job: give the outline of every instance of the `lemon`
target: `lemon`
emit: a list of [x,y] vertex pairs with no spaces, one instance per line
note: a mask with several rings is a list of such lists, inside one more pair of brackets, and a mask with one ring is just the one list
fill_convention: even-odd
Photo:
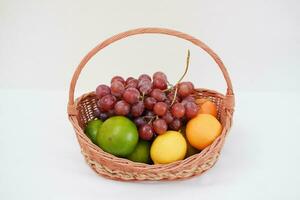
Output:
[[182,135],[182,134],[176,131],[168,131],[163,134],[164,135],[158,135],[160,136],[156,137],[151,146],[150,153],[150,155],[155,165],[156,164],[165,164],[184,159],[187,149],[187,144],[185,139]]

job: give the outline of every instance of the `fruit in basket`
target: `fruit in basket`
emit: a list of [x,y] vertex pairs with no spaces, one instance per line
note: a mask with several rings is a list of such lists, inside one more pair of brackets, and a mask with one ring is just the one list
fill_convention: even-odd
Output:
[[114,112],[116,115],[120,115],[124,116],[128,114],[129,114],[130,110],[130,106],[126,101],[122,100],[121,100],[117,102],[114,107]]
[[121,82],[124,86],[125,82],[124,78],[120,77],[122,76],[115,76],[111,79],[111,83],[116,82],[114,81],[118,81]]
[[217,117],[217,107],[215,103],[207,99],[201,99],[197,101],[200,102],[200,108],[198,113],[201,114],[210,114],[214,116],[215,117]]
[[155,98],[151,97],[146,97],[144,101],[145,107],[146,109],[151,110],[152,110],[154,106],[157,102],[157,100]]
[[170,111],[167,111],[163,117],[162,115],[162,119],[164,119],[167,124],[170,124],[174,119],[174,118]]
[[[176,141],[171,139],[176,137],[176,133],[191,119],[197,116],[199,109],[195,99],[194,92],[195,91],[193,83],[187,81],[183,82],[182,81],[188,69],[189,51],[188,53],[187,64],[184,73],[179,80],[174,84],[169,83],[166,74],[162,72],[155,72],[152,77],[146,74],[142,74],[137,78],[129,77],[126,79],[120,76],[115,76],[111,79],[111,83],[110,87],[103,85],[99,85],[96,90],[98,112],[95,115],[101,119],[106,120],[101,128],[97,137],[97,144],[104,150],[117,156],[126,157],[133,148],[123,149],[127,146],[126,135],[123,131],[127,132],[129,127],[134,127],[134,132],[137,132],[140,139],[151,142],[155,138],[160,138],[160,135],[168,135],[157,141],[164,141],[164,138],[171,138],[170,141]],[[130,122],[130,126],[125,125],[125,119]],[[113,116],[122,116],[120,119]],[[175,155],[170,160],[177,158]],[[180,154],[180,158],[185,156]],[[154,153],[156,148],[154,144]],[[168,160],[161,162],[170,162]]]
[[127,88],[124,92],[123,95],[123,99],[130,104],[134,104],[138,102],[139,101],[140,93],[136,88],[130,87],[131,88]]
[[181,120],[175,118],[169,125],[169,128],[172,130],[178,131],[182,126],[182,124]]
[[141,101],[138,102],[131,107],[131,112],[132,116],[137,117],[141,116],[144,111],[144,103]]
[[163,119],[155,119],[157,120],[153,121],[153,127],[155,132],[160,135],[165,133],[167,131],[168,127],[168,126],[165,120]]
[[155,133],[154,132],[153,127],[149,124],[145,124],[140,126],[138,131],[139,133],[139,137],[144,140],[147,140],[148,141],[152,139]]
[[193,84],[190,82],[181,82],[178,87],[178,92],[181,97],[185,97],[190,95],[193,92],[194,88]]
[[167,88],[168,85],[167,84],[166,80],[159,78],[157,78],[153,80],[153,87],[156,88],[163,90]]
[[90,121],[89,121],[86,126],[85,131],[84,131],[89,138],[90,138],[93,143],[96,143],[96,138],[98,131],[102,125],[104,123],[100,120],[98,119],[94,119]]
[[95,92],[98,98],[102,98],[103,97],[106,95],[110,94],[111,92],[110,88],[107,86],[103,84],[99,85],[96,89],[96,92]]
[[189,121],[188,122],[186,128],[186,135],[189,143],[194,147],[199,150],[201,150],[208,146],[220,135],[222,130],[222,126],[218,120],[213,116],[209,114],[199,114],[194,118]]
[[123,83],[119,81],[115,81],[111,83],[111,94],[115,96],[116,97],[121,97],[123,94],[125,90],[125,87]]
[[125,157],[131,154],[134,150],[138,142],[138,133],[136,125],[129,119],[123,116],[113,116],[115,117],[111,117],[104,122],[98,132],[96,140],[99,147],[103,149],[103,150],[116,156]]
[[150,142],[143,140],[139,140],[139,141],[134,150],[127,158],[132,161],[136,162],[145,163],[149,163],[150,161],[150,146],[151,146]]
[[185,107],[180,103],[176,103],[172,106],[171,111],[172,115],[177,118],[182,118],[185,114]]
[[168,109],[168,105],[166,103],[162,102],[159,102],[155,104],[153,108],[154,113],[159,116],[164,116],[166,113]]
[[200,150],[199,150],[195,148],[187,141],[187,152],[185,158],[189,157],[195,154],[200,153]]
[[199,108],[198,107],[194,102],[186,102],[185,105],[185,114],[188,120],[189,119],[194,118],[198,113]]
[[107,95],[106,95],[99,100],[98,102],[98,106],[101,112],[102,111],[108,111],[114,108],[114,106],[117,100],[115,96],[109,94]]
[[173,162],[184,159],[187,149],[187,145],[186,141],[182,135],[182,134],[176,131],[167,131],[167,132],[163,134],[156,137],[151,146],[150,153],[150,155],[152,159],[155,164],[165,164]]
[[185,157],[186,158],[191,156],[200,152],[201,151],[197,149],[192,146],[187,139],[186,134],[186,127],[182,127],[180,132],[181,132],[185,139],[186,139],[187,145],[187,151]]
[[164,91],[157,88],[156,88],[154,89],[153,89],[150,95],[152,96],[150,97],[152,97],[158,101],[162,102],[163,101],[167,99],[166,94],[163,92]]
[[134,119],[134,123],[135,123],[137,127],[139,127],[146,124],[147,123],[144,117],[138,117]]

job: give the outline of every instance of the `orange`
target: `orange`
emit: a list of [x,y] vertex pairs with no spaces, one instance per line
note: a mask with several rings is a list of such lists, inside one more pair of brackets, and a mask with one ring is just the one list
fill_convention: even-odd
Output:
[[201,150],[208,146],[220,135],[222,130],[222,126],[218,120],[213,116],[209,114],[199,114],[194,118],[190,120],[187,124],[186,131],[186,135],[189,142],[192,146],[199,150]]
[[216,104],[209,100],[206,100],[200,107],[198,114],[210,114],[214,116],[215,118],[217,115],[217,108]]

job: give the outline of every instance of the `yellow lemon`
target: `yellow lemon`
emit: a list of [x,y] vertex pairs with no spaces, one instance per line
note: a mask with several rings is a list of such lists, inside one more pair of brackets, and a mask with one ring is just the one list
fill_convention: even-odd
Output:
[[185,139],[182,135],[182,134],[176,131],[168,131],[163,134],[164,135],[158,135],[160,136],[156,137],[152,144],[150,151],[150,155],[155,165],[156,164],[165,164],[184,159],[185,155],[187,151],[187,144]]
[[199,150],[203,150],[204,148],[208,146],[221,134],[222,130],[222,126],[218,120],[213,116],[209,114],[199,114],[199,115],[192,119],[187,123],[186,131],[186,135],[188,140],[191,145]]

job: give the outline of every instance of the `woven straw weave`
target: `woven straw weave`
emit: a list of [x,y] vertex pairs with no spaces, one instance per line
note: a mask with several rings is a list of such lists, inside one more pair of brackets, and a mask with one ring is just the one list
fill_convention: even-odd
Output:
[[[234,96],[230,79],[227,71],[222,61],[209,47],[199,40],[187,34],[173,30],[161,28],[140,28],[124,32],[116,35],[108,39],[101,43],[89,52],[83,59],[75,71],[71,81],[69,93],[68,112],[69,119],[73,126],[84,157],[86,161],[95,172],[105,177],[116,180],[130,181],[143,180],[172,180],[189,178],[201,174],[212,167],[216,162],[219,156],[227,134],[231,126],[234,107]],[[94,92],[87,93],[81,96],[74,101],[74,90],[81,71],[86,64],[94,55],[107,46],[121,39],[138,34],[163,34],[173,36],[184,39],[192,43],[206,51],[215,61],[218,65],[222,72],[227,84],[227,91],[225,95],[212,90],[204,89],[196,89],[194,93],[196,98],[200,98],[205,97],[210,99],[217,104],[218,112],[218,117],[223,127],[221,135],[209,146],[200,152],[183,160],[174,162],[169,164],[161,164],[151,165],[133,162],[124,158],[119,158],[110,154],[105,152],[90,141],[83,131],[85,124],[90,120],[95,118],[95,112],[97,109],[96,100],[96,96]]]

